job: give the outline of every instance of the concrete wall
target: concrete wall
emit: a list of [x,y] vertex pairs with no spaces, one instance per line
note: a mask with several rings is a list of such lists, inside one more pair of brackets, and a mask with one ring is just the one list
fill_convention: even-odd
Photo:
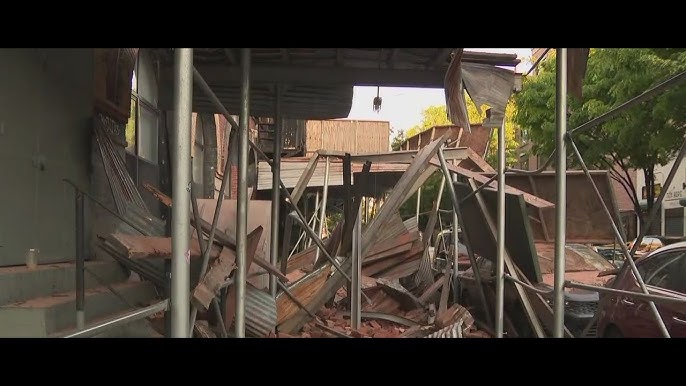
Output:
[[39,263],[72,260],[74,255],[74,190],[61,181],[65,176],[86,189],[89,185],[90,123],[93,106],[93,49],[0,49],[0,153],[0,266],[24,264],[26,251],[30,248],[39,248]]

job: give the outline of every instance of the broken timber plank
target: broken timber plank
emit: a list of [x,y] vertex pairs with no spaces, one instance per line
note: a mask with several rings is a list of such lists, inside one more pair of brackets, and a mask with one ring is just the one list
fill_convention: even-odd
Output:
[[194,289],[191,299],[193,303],[199,310],[206,311],[219,290],[229,277],[236,266],[236,253],[228,248],[224,248],[218,259],[216,259],[206,274]]
[[452,275],[452,269],[448,268],[444,276],[443,277],[443,281],[441,290],[441,294],[439,304],[438,313],[439,317],[447,308],[448,297],[450,290],[450,279]]
[[[311,303],[312,299],[319,291],[326,281],[327,277],[331,270],[331,264],[326,265],[298,280],[288,288],[292,295],[298,299],[298,301],[306,307]],[[284,293],[280,293],[277,297],[277,325],[279,325],[299,311],[300,307],[290,299],[288,295]],[[279,327],[279,331],[286,331]]]
[[[107,240],[111,246],[124,255],[129,258],[162,258],[169,259],[172,255],[172,245],[171,238],[151,236],[143,236],[116,233],[108,235]],[[191,252],[191,258],[197,258],[202,256],[197,239],[192,239],[189,245]],[[214,244],[210,252],[210,259],[216,259],[219,255],[222,249]]]
[[[401,205],[405,202],[405,198],[413,187],[416,181],[429,166],[429,161],[436,155],[439,148],[445,140],[445,135],[421,149],[396,184],[395,188],[364,231],[362,239],[362,256],[366,254],[382,233],[380,228],[385,226],[392,217],[397,214]],[[322,288],[316,295],[309,306],[309,310],[318,310],[347,282],[344,275],[337,271],[326,282]],[[283,323],[282,330],[288,333],[300,330],[307,320],[308,316],[305,312],[299,312],[290,319]],[[352,264],[352,258],[347,258],[341,265],[345,272],[350,272]]]
[[362,263],[363,266],[367,266],[378,261],[396,257],[407,252],[411,250],[414,244],[414,241],[410,241],[374,255],[369,255]]

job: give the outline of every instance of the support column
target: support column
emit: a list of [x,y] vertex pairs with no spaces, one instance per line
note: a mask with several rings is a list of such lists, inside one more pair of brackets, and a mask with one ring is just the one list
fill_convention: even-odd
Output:
[[175,58],[174,69],[175,80],[174,89],[174,138],[172,152],[172,195],[174,202],[172,209],[172,256],[171,279],[171,320],[172,338],[189,338],[189,304],[188,295],[190,291],[190,251],[189,247],[190,233],[190,192],[191,174],[190,165],[192,102],[193,70],[193,48],[176,48],[174,54]]
[[497,193],[497,248],[496,271],[496,298],[495,321],[496,334],[497,338],[503,338],[504,304],[504,276],[505,254],[505,156],[505,124],[504,120],[498,129],[498,148]]
[[[278,262],[280,210],[280,170],[282,142],[282,128],[281,105],[281,87],[279,83],[276,86],[274,124],[273,148],[272,183],[271,231],[270,240],[270,262],[272,266],[276,267]],[[269,288],[271,296],[276,297],[277,289],[277,277],[270,273],[269,280]]]
[[250,78],[251,52],[250,48],[242,48],[241,53],[242,83],[241,88],[241,103],[239,137],[238,186],[237,209],[237,225],[236,229],[237,253],[236,296],[235,337],[240,338],[245,338],[245,298],[247,269],[246,265],[247,259],[247,227],[248,205],[248,184],[247,180],[248,168],[248,157],[250,106]]
[[554,323],[553,336],[557,338],[564,338],[564,303],[565,257],[566,229],[566,163],[567,153],[565,143],[565,137],[567,130],[567,48],[557,48],[556,71],[556,161],[556,194],[555,217],[555,245],[554,268]]

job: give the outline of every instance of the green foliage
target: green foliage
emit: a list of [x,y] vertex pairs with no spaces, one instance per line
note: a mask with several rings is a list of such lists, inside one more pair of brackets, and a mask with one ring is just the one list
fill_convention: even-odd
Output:
[[[516,111],[516,106],[513,99],[511,99],[506,107],[505,118],[505,138],[506,160],[506,166],[514,166],[518,161],[518,156],[517,151],[520,144],[517,139],[517,126],[514,120],[514,116]],[[493,130],[486,157],[486,161],[497,169],[497,154],[498,134],[498,130]]]
[[[666,164],[677,152],[686,133],[686,87],[676,87],[647,102],[629,109],[619,116],[590,131],[575,136],[575,142],[587,163],[603,169],[610,169],[613,177],[623,183],[628,191],[632,191],[636,211],[640,214],[635,189],[626,177],[627,169],[641,169],[650,176],[655,166]],[[568,98],[568,127],[571,129],[610,110],[679,72],[686,70],[686,50],[682,49],[593,49],[590,54],[583,89],[583,100],[578,100],[572,97]],[[556,57],[551,55],[540,64],[539,74],[526,78],[522,92],[515,96],[516,110],[514,122],[527,131],[534,145],[534,153],[544,155],[550,154],[555,148],[555,75]],[[648,207],[652,206],[652,197],[648,197]]]
[[396,136],[393,139],[391,143],[391,148],[394,152],[400,150],[401,145],[403,141],[405,141],[406,138],[403,130],[400,130]]

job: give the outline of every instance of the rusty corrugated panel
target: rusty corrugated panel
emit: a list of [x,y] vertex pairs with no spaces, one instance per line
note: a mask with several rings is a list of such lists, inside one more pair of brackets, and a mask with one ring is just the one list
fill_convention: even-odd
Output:
[[446,73],[444,84],[446,99],[446,104],[448,117],[454,124],[458,125],[467,130],[467,132],[471,132],[470,124],[464,97],[464,86],[462,76],[462,65],[461,61],[462,57],[463,49],[459,47],[456,51]]
[[277,320],[277,311],[275,299],[268,293],[255,287],[248,283],[246,290],[245,313],[245,327],[246,335],[254,337],[263,337],[267,336],[273,331],[276,326]]

